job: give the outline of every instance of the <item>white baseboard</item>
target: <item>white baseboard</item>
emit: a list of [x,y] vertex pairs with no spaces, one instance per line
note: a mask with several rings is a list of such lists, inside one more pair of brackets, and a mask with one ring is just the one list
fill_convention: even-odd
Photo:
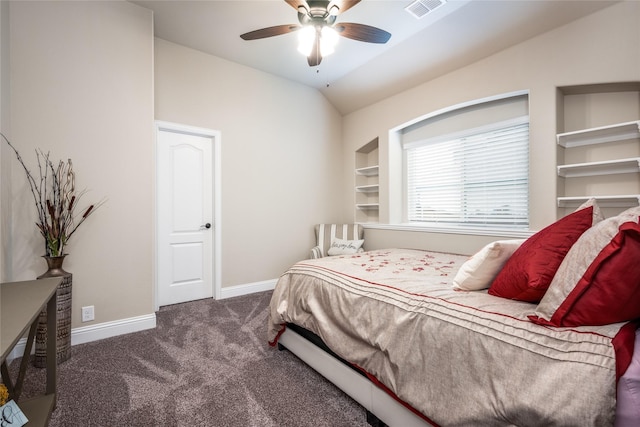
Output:
[[[75,345],[103,339],[129,333],[152,329],[156,327],[156,317],[155,312],[151,314],[113,321],[90,325],[72,329],[71,334],[71,346]],[[26,338],[21,338],[8,357],[9,360],[23,356],[26,345]],[[32,354],[34,345],[32,348]]]
[[81,327],[73,329],[71,335],[71,346],[75,345],[139,331],[156,328],[156,316],[154,312],[150,314],[120,320]]
[[272,279],[263,281],[227,287],[223,287],[221,290],[221,294],[218,299],[224,299],[239,296],[245,295],[253,293],[266,291],[274,289],[278,279]]

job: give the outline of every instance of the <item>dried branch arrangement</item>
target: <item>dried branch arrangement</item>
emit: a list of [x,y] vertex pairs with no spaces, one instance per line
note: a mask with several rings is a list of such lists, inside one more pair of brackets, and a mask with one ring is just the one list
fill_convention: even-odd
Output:
[[36,225],[45,240],[45,256],[58,256],[65,255],[65,248],[69,240],[81,224],[103,204],[104,200],[75,212],[85,191],[76,192],[75,183],[75,176],[71,159],[54,164],[49,154],[37,149],[36,154],[39,175],[36,177],[30,172],[16,148],[11,143],[4,134],[0,134],[14,152],[26,175],[38,214]]

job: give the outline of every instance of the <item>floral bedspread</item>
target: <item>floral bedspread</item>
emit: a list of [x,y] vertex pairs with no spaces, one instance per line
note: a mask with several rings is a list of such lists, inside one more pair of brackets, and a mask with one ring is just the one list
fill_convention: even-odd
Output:
[[534,324],[526,317],[534,312],[537,305],[498,298],[481,292],[454,291],[451,286],[452,278],[467,257],[463,256],[414,250],[392,249],[303,261],[292,266],[279,280],[272,297],[267,338],[273,345],[289,321],[318,334],[335,353],[372,375],[400,398],[431,420],[441,425],[472,426],[488,425],[503,426],[600,426],[613,425],[616,405],[616,366],[613,339],[624,324],[574,328],[549,328]]

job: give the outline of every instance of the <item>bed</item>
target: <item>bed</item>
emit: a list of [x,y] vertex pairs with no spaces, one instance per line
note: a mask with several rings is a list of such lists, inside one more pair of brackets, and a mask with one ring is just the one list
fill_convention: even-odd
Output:
[[298,262],[281,276],[273,292],[268,323],[268,340],[271,345],[282,344],[366,407],[372,425],[408,426],[412,425],[499,426],[623,426],[640,425],[640,355],[637,322],[627,321],[594,326],[556,327],[532,322],[539,304],[497,297],[484,290],[470,291],[453,288],[452,279],[470,257],[410,249],[386,249]]

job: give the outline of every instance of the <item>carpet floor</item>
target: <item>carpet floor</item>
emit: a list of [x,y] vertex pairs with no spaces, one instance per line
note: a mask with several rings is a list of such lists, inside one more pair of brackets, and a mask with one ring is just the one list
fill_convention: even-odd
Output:
[[[209,299],[164,307],[158,312],[156,329],[134,333],[72,347],[72,357],[58,367],[58,404],[50,423],[50,427],[190,426],[268,427],[285,426],[347,426],[352,427],[367,426],[365,410],[354,401],[289,352],[269,347],[266,341],[266,323],[271,292],[263,292],[219,301]],[[23,398],[44,391],[45,370],[31,367],[28,371]],[[17,370],[19,359],[11,363],[12,372]]]

